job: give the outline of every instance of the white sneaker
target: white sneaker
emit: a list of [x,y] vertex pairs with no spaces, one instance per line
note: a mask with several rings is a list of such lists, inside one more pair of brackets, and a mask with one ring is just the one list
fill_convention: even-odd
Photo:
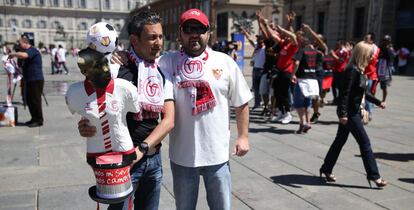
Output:
[[290,112],[287,112],[281,121],[282,124],[289,124],[291,122],[292,118],[292,116]]
[[278,122],[279,122],[283,119],[285,115],[281,113],[283,112],[279,111],[278,111],[277,115],[273,117],[271,121]]

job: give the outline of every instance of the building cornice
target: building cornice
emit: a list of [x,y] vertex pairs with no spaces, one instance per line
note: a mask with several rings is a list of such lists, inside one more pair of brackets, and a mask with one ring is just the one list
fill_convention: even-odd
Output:
[[104,10],[94,9],[86,8],[88,9],[72,8],[53,7],[39,6],[0,6],[0,11],[5,11],[7,15],[8,14],[17,14],[21,15],[22,13],[25,14],[44,14],[51,13],[56,14],[59,16],[87,16],[85,17],[91,16],[102,15],[106,16],[110,15],[123,16],[128,16],[129,12],[130,11],[122,11]]

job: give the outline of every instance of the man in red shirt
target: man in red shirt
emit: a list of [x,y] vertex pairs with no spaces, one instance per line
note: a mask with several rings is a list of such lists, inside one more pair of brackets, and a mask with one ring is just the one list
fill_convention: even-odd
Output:
[[[377,73],[377,64],[380,51],[380,48],[374,43],[375,41],[375,34],[373,33],[369,33],[364,37],[364,41],[372,45],[372,48],[373,52],[371,60],[367,67],[365,69],[364,73],[367,77],[368,81],[367,88],[373,96],[374,95],[375,95],[377,85],[379,84]],[[369,120],[373,119],[372,118],[372,112],[373,104],[367,101],[366,100],[365,107],[365,108],[368,112]]]
[[292,32],[285,29],[279,26],[276,26],[276,31],[271,28],[268,24],[267,20],[263,18],[260,18],[260,22],[265,26],[266,32],[270,37],[278,46],[280,50],[278,59],[276,65],[276,69],[280,71],[274,82],[274,89],[277,103],[280,113],[276,120],[281,122],[283,124],[288,124],[293,119],[290,113],[291,103],[289,99],[289,87],[291,86],[291,82],[294,70],[294,65],[293,58],[294,54],[298,51],[298,41],[296,35]]
[[336,44],[336,50],[334,51],[331,50],[330,53],[334,60],[333,74],[333,78],[332,91],[334,99],[334,104],[336,104],[338,95],[338,90],[342,83],[344,75],[343,73],[350,57],[350,52],[346,49],[345,45],[345,41],[341,39],[339,39]]

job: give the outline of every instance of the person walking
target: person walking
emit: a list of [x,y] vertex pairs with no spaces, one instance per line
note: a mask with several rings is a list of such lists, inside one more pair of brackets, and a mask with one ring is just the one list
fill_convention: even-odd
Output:
[[42,57],[39,51],[30,44],[29,38],[25,35],[20,35],[22,36],[18,40],[21,52],[10,53],[9,58],[15,57],[22,60],[23,82],[24,82],[23,89],[23,97],[25,102],[28,106],[31,115],[31,119],[25,123],[28,127],[38,127],[43,125],[44,121],[42,109],[42,103],[41,96],[43,92],[44,84],[44,77],[42,67]]
[[66,52],[67,52],[65,48],[64,49],[62,45],[60,45],[59,44],[58,49],[56,53],[58,60],[58,62],[57,60],[59,66],[58,73],[62,73],[62,70],[59,68],[63,67],[65,71],[65,74],[69,74],[69,72],[66,66]]
[[362,99],[365,93],[365,99],[370,101],[383,109],[386,107],[385,102],[382,102],[371,95],[369,91],[366,91],[366,82],[367,78],[364,74],[364,70],[370,61],[373,55],[374,50],[374,45],[364,42],[359,42],[355,47],[353,51],[351,57],[344,73],[344,79],[339,91],[337,111],[339,122],[337,133],[335,138],[324,160],[324,162],[320,169],[320,176],[324,175],[327,182],[335,182],[337,178],[333,175],[332,171],[342,149],[348,138],[349,133],[352,134],[358,143],[367,177],[370,187],[373,180],[377,187],[383,187],[387,185],[387,182],[381,178],[372,150],[370,140],[361,121],[360,108]]
[[210,35],[210,24],[206,15],[200,9],[190,9],[181,14],[179,25],[179,38],[182,50],[164,55],[160,60],[160,68],[172,75],[174,88],[173,94],[176,105],[175,120],[175,126],[169,136],[169,154],[172,173],[176,210],[191,210],[196,209],[200,177],[203,177],[207,195],[207,200],[210,210],[231,210],[231,179],[229,161],[229,148],[230,132],[229,127],[230,111],[229,106],[235,107],[238,134],[233,151],[233,155],[244,156],[249,150],[248,132],[249,112],[248,103],[253,97],[245,80],[236,62],[226,54],[212,50],[207,45]]
[[[171,79],[167,78],[168,74],[162,73],[158,65],[158,61],[163,44],[163,32],[161,19],[157,13],[148,10],[144,10],[132,16],[127,26],[131,48],[128,54],[127,63],[119,68],[118,77],[127,80],[138,87],[139,101],[142,108],[138,114],[130,113],[127,114],[127,126],[133,142],[137,156],[130,171],[131,179],[135,192],[132,197],[127,198],[123,203],[113,204],[109,205],[108,209],[113,210],[124,209],[122,210],[132,209],[132,203],[135,210],[158,210],[163,172],[160,152],[161,142],[174,126],[174,102],[170,96],[163,94],[166,92],[171,93],[172,86]],[[78,124],[80,134],[84,137],[90,137],[96,135],[96,128],[88,124],[89,120],[81,120]],[[160,114],[162,114],[161,120],[159,121]]]

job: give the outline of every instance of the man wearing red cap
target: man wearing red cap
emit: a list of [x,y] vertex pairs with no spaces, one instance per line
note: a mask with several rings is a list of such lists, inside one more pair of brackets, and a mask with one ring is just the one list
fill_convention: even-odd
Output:
[[173,97],[176,104],[175,121],[175,128],[170,132],[169,147],[169,154],[173,177],[174,193],[176,201],[176,208],[180,210],[196,209],[200,175],[203,177],[207,194],[207,199],[210,209],[229,210],[231,197],[231,178],[229,166],[229,142],[230,138],[229,121],[229,106],[235,107],[238,134],[232,154],[239,156],[245,155],[249,151],[248,132],[249,112],[248,101],[252,99],[249,87],[235,61],[226,54],[212,50],[207,45],[210,35],[210,26],[207,16],[201,11],[197,9],[190,9],[182,14],[180,19],[179,38],[182,47],[181,51],[170,53],[161,57],[159,64],[163,72],[167,72],[173,79]]

